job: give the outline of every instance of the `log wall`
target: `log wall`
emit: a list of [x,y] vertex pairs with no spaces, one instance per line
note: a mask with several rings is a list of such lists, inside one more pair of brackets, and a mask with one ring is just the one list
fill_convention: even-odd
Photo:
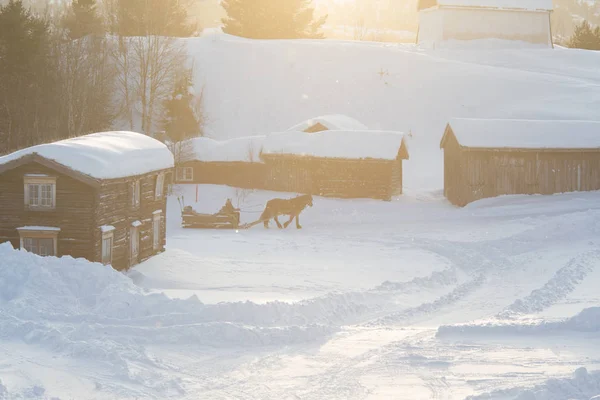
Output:
[[[79,181],[36,163],[28,163],[0,174],[0,242],[10,241],[15,248],[20,248],[20,237],[16,228],[26,226],[44,226],[57,227],[61,229],[58,235],[57,250],[57,256],[68,255],[90,259],[93,253],[93,220],[95,201],[95,189]],[[25,207],[24,200],[24,177],[28,174],[41,174],[56,177],[56,206],[54,210],[31,210]]]

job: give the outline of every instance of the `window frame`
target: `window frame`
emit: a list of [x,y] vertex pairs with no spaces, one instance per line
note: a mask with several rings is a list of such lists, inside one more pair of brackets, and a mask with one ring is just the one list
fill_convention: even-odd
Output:
[[165,174],[163,173],[159,173],[156,178],[155,193],[155,200],[158,200],[164,197],[164,188]]
[[161,247],[162,232],[161,227],[161,220],[162,210],[158,210],[153,212],[152,229],[153,250],[159,250]]
[[[140,243],[140,238],[139,231],[140,233],[139,225],[131,226],[130,229],[129,246],[130,264],[133,265],[137,264],[137,260],[139,259]],[[134,253],[134,243],[135,243],[135,251]],[[136,239],[135,242],[134,237]]]
[[131,198],[131,208],[136,209],[140,207],[141,201],[141,183],[139,179],[134,181],[133,180],[130,184]]
[[[24,175],[24,206],[26,210],[45,211],[52,211],[56,209],[57,178],[53,176],[35,175]],[[43,188],[42,187],[46,185],[50,185],[52,191],[51,200],[51,206],[41,205]],[[30,190],[34,185],[37,189],[38,204],[34,205],[30,204],[31,200],[31,194]]]
[[[177,167],[177,171],[176,172],[177,176],[177,180],[180,182],[190,182],[194,180],[194,168],[189,166],[183,166],[181,167]],[[186,171],[190,171],[189,177],[187,176]]]
[[[102,233],[101,246],[101,263],[105,265],[110,265],[112,264],[114,249],[114,231],[110,230],[112,231],[104,232]],[[106,240],[110,240],[110,253],[109,260],[105,259],[105,254],[106,250],[105,243]]]
[[[23,227],[17,229],[20,239],[20,249],[42,256],[51,256],[58,257],[58,235],[60,232],[60,228],[50,227]],[[53,254],[47,254],[43,255],[26,249],[26,240],[39,240],[42,239],[48,239],[52,240]],[[39,249],[39,243],[38,246]]]

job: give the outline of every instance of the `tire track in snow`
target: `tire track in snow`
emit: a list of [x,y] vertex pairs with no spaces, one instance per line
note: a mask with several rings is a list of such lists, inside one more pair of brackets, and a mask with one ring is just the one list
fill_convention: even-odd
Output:
[[532,291],[528,296],[522,299],[518,299],[499,314],[498,317],[503,318],[513,318],[518,315],[529,314],[542,311],[563,299],[577,287],[587,276],[591,272],[597,267],[600,256],[600,251],[595,250],[584,253],[573,258],[564,266],[555,273],[555,275],[540,288]]

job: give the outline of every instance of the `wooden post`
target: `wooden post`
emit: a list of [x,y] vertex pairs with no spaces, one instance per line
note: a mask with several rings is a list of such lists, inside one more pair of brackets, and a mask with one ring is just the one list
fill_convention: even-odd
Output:
[[195,201],[197,204],[198,200],[198,183],[196,186],[196,201]]

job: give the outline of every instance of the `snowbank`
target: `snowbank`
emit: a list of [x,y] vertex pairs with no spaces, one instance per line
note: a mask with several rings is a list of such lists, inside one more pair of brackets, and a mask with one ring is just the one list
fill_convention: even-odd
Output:
[[558,379],[551,379],[540,385],[530,388],[516,388],[505,390],[500,390],[489,393],[483,395],[467,397],[467,400],[529,400],[591,400],[599,398],[598,393],[600,393],[600,371],[588,372],[587,368],[579,368],[573,374],[572,378]]
[[360,131],[368,130],[368,127],[357,120],[348,116],[339,114],[321,116],[309,119],[288,129],[288,131],[304,131],[317,124],[320,124],[329,130],[362,130]]
[[600,121],[515,120],[503,119],[472,119],[454,118],[448,123],[461,146],[471,148],[508,148],[531,149],[600,149]]
[[332,131],[313,133],[308,133],[296,131],[291,131],[269,134],[265,140],[263,148],[263,154],[284,154],[304,156],[351,159],[370,159],[395,160],[398,156],[401,147],[406,145],[404,135],[398,132],[384,131]]
[[132,132],[118,131],[97,133],[47,144],[43,144],[23,149],[0,158],[0,166],[29,155],[36,154],[59,163],[73,170],[97,179],[111,179],[144,174],[160,170],[172,168],[174,164],[173,156],[167,147],[159,141],[145,135]]
[[[244,319],[259,320],[263,310],[260,306],[249,307],[229,305],[206,306],[196,298],[185,300],[172,300],[161,294],[149,294],[138,287],[126,276],[106,266],[81,259],[48,257],[44,258],[23,251],[13,250],[9,243],[0,244],[0,315],[0,339],[22,341],[73,355],[114,360],[126,354],[129,359],[145,358],[143,346],[149,345],[193,343],[198,346],[256,346],[289,344],[312,341],[330,334],[337,328],[327,325],[307,324],[300,326],[252,326],[234,321]],[[255,316],[249,315],[247,311],[255,311]]]
[[193,159],[197,161],[208,162],[260,162],[260,156],[265,136],[250,136],[221,141],[203,137],[191,139],[193,150]]
[[477,335],[535,335],[555,333],[565,333],[565,334],[577,332],[582,333],[600,333],[600,307],[592,307],[583,310],[576,316],[557,322],[550,322],[535,320],[513,320],[493,319],[486,321],[464,324],[440,326],[437,333],[437,337],[445,337]]

